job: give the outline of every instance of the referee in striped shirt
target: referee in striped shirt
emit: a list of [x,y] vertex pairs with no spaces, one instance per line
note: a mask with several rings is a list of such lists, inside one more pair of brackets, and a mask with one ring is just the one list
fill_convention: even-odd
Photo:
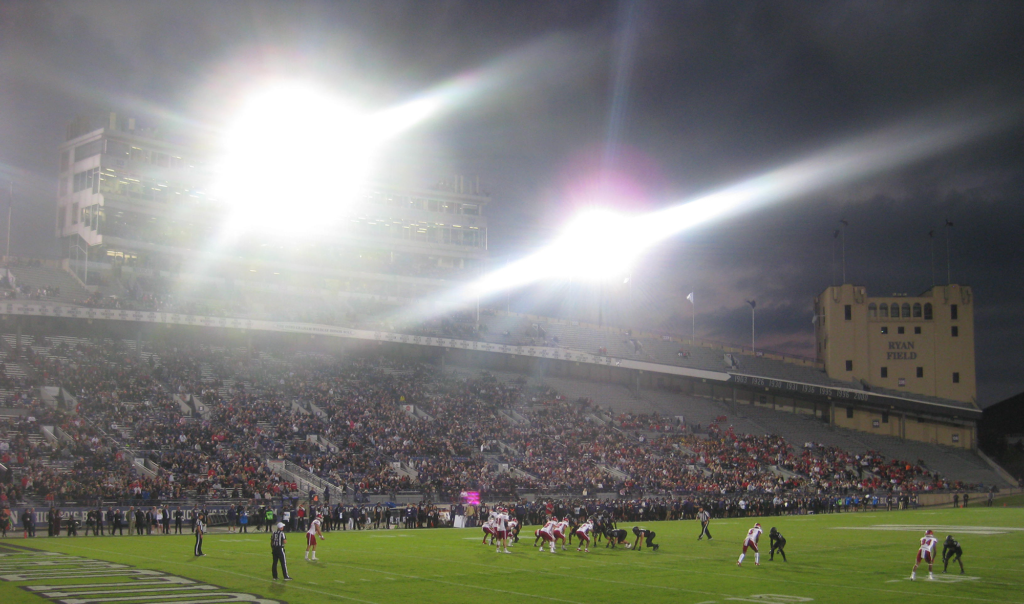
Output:
[[701,507],[697,516],[697,517],[700,522],[702,527],[701,532],[697,541],[701,540],[706,535],[709,541],[713,539],[708,529],[711,517],[710,513],[703,507]]
[[276,531],[272,533],[271,545],[273,558],[272,573],[273,579],[277,581],[278,575],[277,568],[279,561],[281,566],[283,577],[285,581],[292,580],[288,573],[285,551],[286,536],[283,530],[285,527],[285,523],[278,523]]
[[199,514],[195,524],[195,528],[194,528],[196,540],[194,553],[195,557],[205,556],[202,550],[203,537],[207,528],[205,515]]

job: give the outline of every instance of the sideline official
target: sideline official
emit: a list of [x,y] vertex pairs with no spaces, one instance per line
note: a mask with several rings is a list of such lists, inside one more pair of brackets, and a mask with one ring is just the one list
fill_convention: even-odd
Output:
[[278,574],[277,567],[280,562],[283,577],[285,581],[292,580],[288,572],[285,552],[286,536],[283,530],[285,527],[285,523],[278,523],[275,530],[272,534],[271,544],[273,561],[272,568],[272,575],[274,580],[278,579]]
[[205,556],[202,550],[203,537],[207,527],[205,521],[205,516],[200,514],[195,521],[195,534],[196,540],[194,554],[196,557]]
[[713,539],[708,529],[711,517],[710,513],[705,508],[701,507],[697,517],[702,527],[701,533],[698,538],[698,541],[702,540],[705,535],[707,536],[709,541]]

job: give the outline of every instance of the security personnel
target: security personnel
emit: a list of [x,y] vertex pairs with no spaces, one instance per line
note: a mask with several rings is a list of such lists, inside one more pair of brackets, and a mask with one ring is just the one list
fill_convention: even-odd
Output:
[[279,561],[281,566],[283,577],[285,581],[292,580],[288,573],[285,550],[286,536],[283,530],[285,527],[285,523],[278,523],[275,530],[272,535],[271,544],[273,561],[272,568],[272,576],[275,581],[278,577],[277,568]]
[[175,534],[182,534],[182,527],[184,514],[179,505],[174,512],[175,530]]
[[782,534],[774,527],[772,527],[769,534],[770,542],[770,560],[773,560],[774,554],[777,550],[782,556],[784,561],[788,563],[784,549],[786,544],[786,540]]
[[700,507],[697,517],[702,527],[701,533],[698,538],[698,542],[700,540],[706,535],[710,541],[712,537],[708,529],[711,517],[710,513],[703,507]]
[[201,514],[194,520],[195,524],[195,530],[194,528],[196,539],[194,553],[195,557],[205,556],[202,550],[203,536],[207,529],[205,521],[206,519],[204,515]]
[[23,526],[24,534],[23,538],[35,537],[35,519],[34,508],[28,508],[22,515],[21,519]]
[[961,558],[963,552],[959,543],[954,539],[952,535],[947,535],[943,548],[943,560],[944,568],[943,573],[947,573],[948,564],[951,559],[954,559],[960,566],[961,570],[960,574],[964,574],[964,567]]

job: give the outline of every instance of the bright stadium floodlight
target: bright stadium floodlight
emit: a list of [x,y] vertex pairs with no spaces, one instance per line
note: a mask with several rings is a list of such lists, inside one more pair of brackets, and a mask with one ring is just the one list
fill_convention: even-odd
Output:
[[590,210],[577,217],[557,240],[543,252],[545,257],[542,277],[581,280],[602,280],[620,277],[627,272],[635,259],[643,251],[642,234],[636,231],[637,220],[606,210]]
[[[263,90],[248,99],[229,127],[224,142],[223,158],[218,167],[216,195],[228,203],[233,213],[228,224],[231,232],[259,231],[290,235],[307,234],[332,227],[349,209],[353,197],[368,177],[375,156],[385,141],[418,118],[419,114],[388,120],[389,128],[385,128],[376,115],[369,115],[312,86],[295,83],[281,83]],[[382,111],[381,116],[395,116]]]
[[661,242],[682,232],[742,212],[789,199],[793,199],[928,158],[1001,130],[1018,119],[1019,113],[1012,108],[966,119],[943,119],[938,115],[928,116],[825,149],[818,153],[696,198],[657,211],[635,216],[623,216],[605,211],[592,211],[582,215],[557,239],[537,252],[485,275],[474,282],[408,308],[394,318],[398,321],[417,321],[449,309],[546,279],[592,279],[620,277],[648,250]]

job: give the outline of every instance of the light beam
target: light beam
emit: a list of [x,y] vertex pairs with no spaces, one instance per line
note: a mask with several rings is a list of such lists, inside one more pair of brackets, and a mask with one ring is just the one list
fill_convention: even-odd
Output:
[[484,276],[474,282],[412,307],[395,318],[398,322],[415,321],[545,279],[576,279],[619,278],[648,250],[663,241],[682,232],[723,218],[770,204],[800,197],[882,172],[889,171],[944,152],[1000,130],[1017,117],[1015,112],[1001,112],[969,120],[941,121],[935,117],[927,117],[834,146],[803,159],[665,209],[637,216],[624,216],[602,211],[584,214],[570,224],[563,235],[539,251]]

